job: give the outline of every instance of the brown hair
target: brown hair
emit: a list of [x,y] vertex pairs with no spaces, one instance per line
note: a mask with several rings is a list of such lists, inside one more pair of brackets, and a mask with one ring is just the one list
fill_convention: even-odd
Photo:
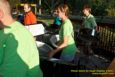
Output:
[[69,8],[67,4],[61,4],[56,8],[58,9],[62,12],[65,12],[65,14],[68,18],[69,12]]
[[88,5],[84,5],[83,9],[89,10],[90,14],[91,12],[91,7]]

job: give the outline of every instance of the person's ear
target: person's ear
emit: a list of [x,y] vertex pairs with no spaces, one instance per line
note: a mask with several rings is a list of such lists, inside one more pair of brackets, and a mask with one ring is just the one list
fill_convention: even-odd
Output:
[[3,18],[3,12],[0,8],[0,19]]

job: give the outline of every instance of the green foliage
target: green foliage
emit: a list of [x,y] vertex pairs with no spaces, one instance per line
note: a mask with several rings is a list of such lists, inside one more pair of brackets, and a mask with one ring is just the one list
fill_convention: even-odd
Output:
[[[62,3],[66,2],[70,7],[72,12],[72,14],[78,15],[82,15],[82,9],[85,4],[87,4],[91,5],[92,9],[92,13],[96,16],[115,16],[115,0],[41,0],[42,1],[42,5],[41,6],[42,10],[48,10],[48,12],[51,12],[53,10],[52,6],[55,6],[56,1],[57,2]],[[26,2],[31,3],[37,3],[38,5],[39,1],[39,0],[10,0],[11,6],[13,7],[17,6],[14,4],[19,4],[21,2],[22,3]],[[52,3],[53,2],[55,3]]]
[[12,8],[13,8],[17,6],[15,5],[20,3],[20,0],[9,0]]
[[91,1],[93,0],[73,0],[70,2],[68,3],[72,6],[71,7],[74,14],[81,15],[82,14],[82,10],[84,5],[87,4],[91,5]]
[[112,0],[108,2],[107,13],[108,11],[108,16],[115,16],[115,0]]
[[92,5],[92,13],[96,16],[103,16],[107,15],[107,9],[106,11],[107,5],[107,3],[103,0],[95,0]]
[[73,13],[73,14],[80,15],[82,14],[82,9],[85,4],[87,4],[91,6],[92,8],[92,14],[94,14],[96,16],[115,16],[115,0],[71,0],[71,3],[70,0],[67,0],[68,2],[71,6]]

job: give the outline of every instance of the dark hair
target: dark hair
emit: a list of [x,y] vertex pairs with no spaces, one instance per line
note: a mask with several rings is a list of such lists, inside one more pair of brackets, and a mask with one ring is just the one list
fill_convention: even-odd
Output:
[[90,14],[91,12],[91,6],[87,5],[84,5],[83,9],[85,9],[89,10]]
[[61,12],[65,12],[65,15],[68,16],[69,14],[69,8],[67,4],[60,4],[59,6],[58,4],[57,10],[58,8]]

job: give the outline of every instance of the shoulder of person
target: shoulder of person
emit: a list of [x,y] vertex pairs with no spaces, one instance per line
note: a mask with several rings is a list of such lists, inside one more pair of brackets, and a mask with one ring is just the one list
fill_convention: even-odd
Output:
[[89,17],[90,18],[95,18],[91,13]]
[[91,20],[95,20],[95,17],[92,15],[90,15],[88,19]]

